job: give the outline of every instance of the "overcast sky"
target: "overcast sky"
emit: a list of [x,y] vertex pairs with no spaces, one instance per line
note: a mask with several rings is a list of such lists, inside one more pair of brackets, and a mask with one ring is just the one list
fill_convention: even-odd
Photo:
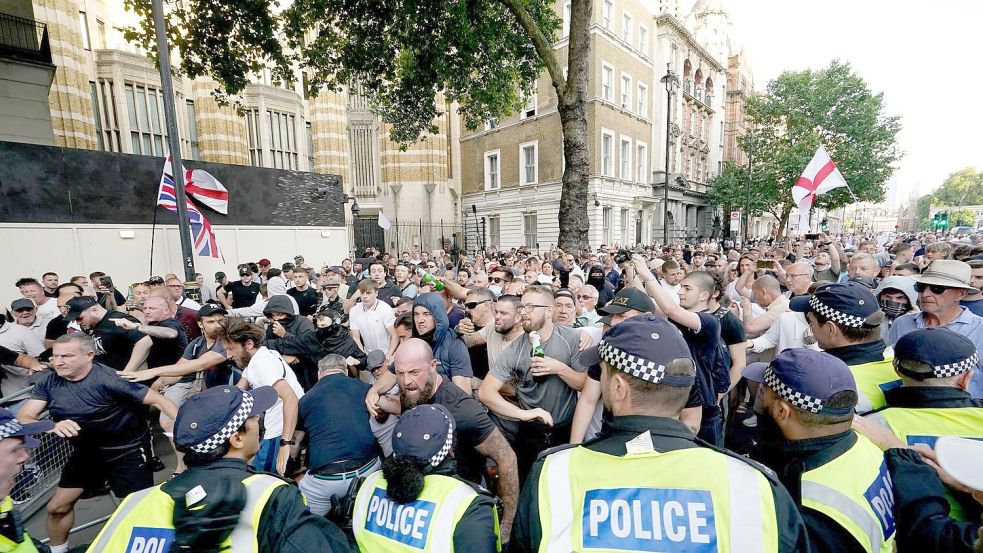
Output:
[[983,145],[979,136],[983,128],[983,72],[978,67],[983,48],[983,0],[937,0],[917,2],[910,0],[827,0],[820,2],[800,0],[731,0],[725,4],[732,15],[736,40],[744,44],[750,57],[756,89],[763,90],[768,82],[787,69],[821,68],[834,58],[848,60],[873,91],[883,91],[888,113],[900,115],[902,127],[898,139],[905,154],[889,184],[888,200],[895,205],[905,200],[913,190],[921,195],[939,186],[948,174],[970,165],[983,169]]

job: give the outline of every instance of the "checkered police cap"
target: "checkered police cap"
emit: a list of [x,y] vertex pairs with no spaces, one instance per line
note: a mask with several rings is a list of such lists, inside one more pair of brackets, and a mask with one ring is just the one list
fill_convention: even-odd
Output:
[[656,363],[633,355],[620,349],[603,339],[598,345],[597,350],[600,358],[616,369],[656,385],[664,378],[666,369],[665,365]]
[[797,408],[814,413],[819,413],[823,410],[825,402],[821,399],[813,397],[801,392],[795,390],[786,384],[776,375],[774,370],[769,367],[764,374],[764,383],[770,388],[782,399],[790,403]]
[[809,301],[809,306],[811,310],[821,315],[825,318],[839,325],[855,328],[863,328],[866,318],[839,311],[823,303],[818,296],[814,294]]
[[433,468],[441,464],[448,455],[452,449],[454,436],[454,421],[445,415],[445,419],[448,425],[447,434],[444,442],[442,446],[434,456],[429,459],[429,463]]
[[949,364],[933,366],[933,371],[936,378],[946,378],[964,373],[974,368],[979,362],[979,356],[978,352],[974,352],[970,357],[958,362]]
[[[905,334],[894,345],[894,364],[897,370],[907,376],[920,380],[927,378],[947,378],[960,375],[979,366],[980,357],[975,344],[967,336],[943,327],[917,329]],[[909,361],[918,362],[913,366]]]
[[254,399],[250,394],[243,394],[239,407],[231,419],[216,433],[209,437],[203,442],[189,447],[194,451],[200,453],[206,453],[214,450],[226,442],[246,421],[249,417],[253,407]]
[[16,435],[25,427],[16,419],[11,419],[0,426],[0,440]]

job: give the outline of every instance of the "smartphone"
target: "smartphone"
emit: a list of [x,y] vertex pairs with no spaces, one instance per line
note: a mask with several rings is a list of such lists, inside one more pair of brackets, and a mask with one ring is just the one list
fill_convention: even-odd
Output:
[[806,240],[818,240],[820,236],[820,234],[816,233],[808,233],[804,235],[804,236]]
[[756,269],[773,269],[773,264],[772,260],[758,260],[756,263]]
[[108,289],[113,289],[113,282],[110,276],[105,275],[99,278],[100,282],[99,281],[100,286],[104,286]]

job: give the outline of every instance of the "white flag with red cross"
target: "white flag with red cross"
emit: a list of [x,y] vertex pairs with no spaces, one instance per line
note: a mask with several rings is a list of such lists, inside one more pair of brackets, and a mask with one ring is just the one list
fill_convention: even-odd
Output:
[[791,192],[796,205],[801,208],[809,209],[817,196],[839,187],[848,187],[847,183],[827,152],[824,146],[820,146],[812,159],[805,169],[802,175],[792,187]]

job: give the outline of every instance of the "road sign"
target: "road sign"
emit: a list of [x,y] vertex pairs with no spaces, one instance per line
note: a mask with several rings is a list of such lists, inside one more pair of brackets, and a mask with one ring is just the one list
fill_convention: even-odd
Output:
[[740,231],[741,212],[736,210],[731,212],[730,217],[730,230],[733,232]]

